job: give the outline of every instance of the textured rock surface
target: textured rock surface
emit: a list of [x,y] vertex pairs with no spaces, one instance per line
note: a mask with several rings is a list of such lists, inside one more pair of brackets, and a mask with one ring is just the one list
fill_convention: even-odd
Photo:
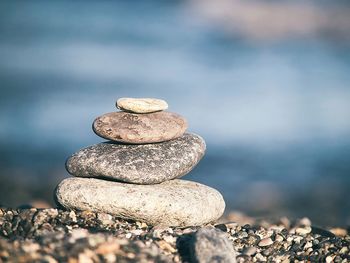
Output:
[[[121,219],[115,216],[103,213],[96,213],[89,211],[67,211],[59,209],[13,209],[0,207],[0,262],[47,262],[51,263],[62,262],[116,262],[120,263],[129,262],[192,262],[191,253],[193,246],[193,236],[199,227],[192,227],[182,228],[157,226],[152,227],[142,222]],[[222,218],[229,223],[214,226],[226,234],[237,253],[237,262],[242,263],[265,262],[350,262],[350,228],[334,228],[328,229],[315,228],[310,221],[305,223],[305,218],[295,221],[290,221],[285,217],[272,223],[263,218],[257,220],[244,216],[245,220],[240,223],[234,223],[228,218]],[[271,236],[275,243],[268,247],[258,247],[259,239]],[[295,230],[299,228],[306,228],[311,226],[312,232],[305,235],[298,235]],[[246,219],[252,224],[248,225]],[[243,214],[238,212],[241,218]]]
[[146,184],[153,184],[180,177],[186,174],[195,167],[195,166],[203,156],[205,152],[205,141],[199,136],[191,133],[187,133],[177,139],[157,144],[135,145],[128,145],[116,143],[100,143],[81,150],[74,154],[67,160],[66,165],[67,170],[70,174],[81,177],[103,177],[131,183]]
[[193,240],[193,247],[191,255],[193,262],[204,263],[218,262],[225,263],[236,263],[236,253],[233,248],[232,244],[225,233],[219,230],[214,228],[207,227],[199,229],[194,235]]
[[141,114],[137,114],[125,112],[111,112],[96,118],[93,124],[93,131],[99,136],[106,139],[125,143],[140,144],[161,142],[171,140],[179,137],[183,135],[187,128],[187,121],[181,116],[177,114],[168,112],[160,112]]
[[144,222],[151,225],[188,226],[195,225],[199,225],[215,221],[223,214],[225,206],[223,198],[217,190],[198,183],[178,179],[169,181],[155,185],[142,185],[128,184],[90,178],[69,178],[62,181],[58,186],[56,190],[56,200],[63,206],[70,209],[83,210],[113,214],[123,218],[131,219]]
[[135,113],[150,113],[165,110],[169,107],[166,101],[160,99],[148,98],[120,98],[122,99],[118,99],[116,105],[119,109]]

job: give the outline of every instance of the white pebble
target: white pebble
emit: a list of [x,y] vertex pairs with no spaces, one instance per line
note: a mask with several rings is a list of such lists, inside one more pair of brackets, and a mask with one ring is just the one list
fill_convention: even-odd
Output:
[[258,245],[262,247],[269,246],[273,244],[273,242],[271,238],[265,238],[261,240],[258,244]]

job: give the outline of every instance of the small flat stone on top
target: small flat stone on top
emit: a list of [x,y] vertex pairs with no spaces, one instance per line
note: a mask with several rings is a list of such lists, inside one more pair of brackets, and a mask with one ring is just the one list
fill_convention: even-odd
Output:
[[168,107],[168,105],[166,101],[160,99],[150,98],[122,98],[118,99],[116,104],[117,108],[121,109],[122,110],[134,113],[149,113],[166,110]]

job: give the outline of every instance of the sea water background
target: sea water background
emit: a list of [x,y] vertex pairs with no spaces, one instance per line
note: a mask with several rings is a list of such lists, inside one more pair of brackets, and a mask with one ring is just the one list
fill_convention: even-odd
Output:
[[103,113],[113,111],[116,97],[158,97],[167,100],[170,106],[169,110],[180,113],[188,119],[190,130],[203,136],[207,143],[207,155],[187,178],[210,185],[223,193],[229,210],[239,210],[255,216],[274,217],[284,215],[294,217],[309,216],[318,224],[348,224],[350,219],[350,45],[312,37],[305,39],[284,39],[272,42],[252,41],[238,35],[232,35],[195,12],[189,2],[147,1],[140,3],[132,1],[102,2],[29,2],[1,1],[0,9],[0,203],[7,205],[18,205],[32,199],[46,199],[50,201],[54,185],[68,175],[64,168],[65,159],[76,150],[101,141],[90,129],[94,118]]

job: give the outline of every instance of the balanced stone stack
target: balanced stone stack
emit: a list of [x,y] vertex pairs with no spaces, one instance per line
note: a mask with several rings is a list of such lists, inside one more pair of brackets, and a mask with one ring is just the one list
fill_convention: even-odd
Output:
[[109,141],[90,146],[79,151],[71,156],[66,163],[66,169],[73,177],[65,179],[56,187],[56,201],[65,208],[77,210],[87,210],[112,214],[120,217],[144,222],[150,225],[189,226],[200,225],[215,221],[224,213],[225,203],[222,196],[217,190],[195,182],[178,179],[191,171],[204,155],[206,146],[204,140],[198,135],[191,133],[185,133],[187,126],[187,122],[184,118],[177,114],[165,111],[169,107],[165,101],[157,99],[140,99],[124,98],[117,101],[117,106],[121,111],[111,112],[98,117],[93,124],[93,129],[96,134]]

